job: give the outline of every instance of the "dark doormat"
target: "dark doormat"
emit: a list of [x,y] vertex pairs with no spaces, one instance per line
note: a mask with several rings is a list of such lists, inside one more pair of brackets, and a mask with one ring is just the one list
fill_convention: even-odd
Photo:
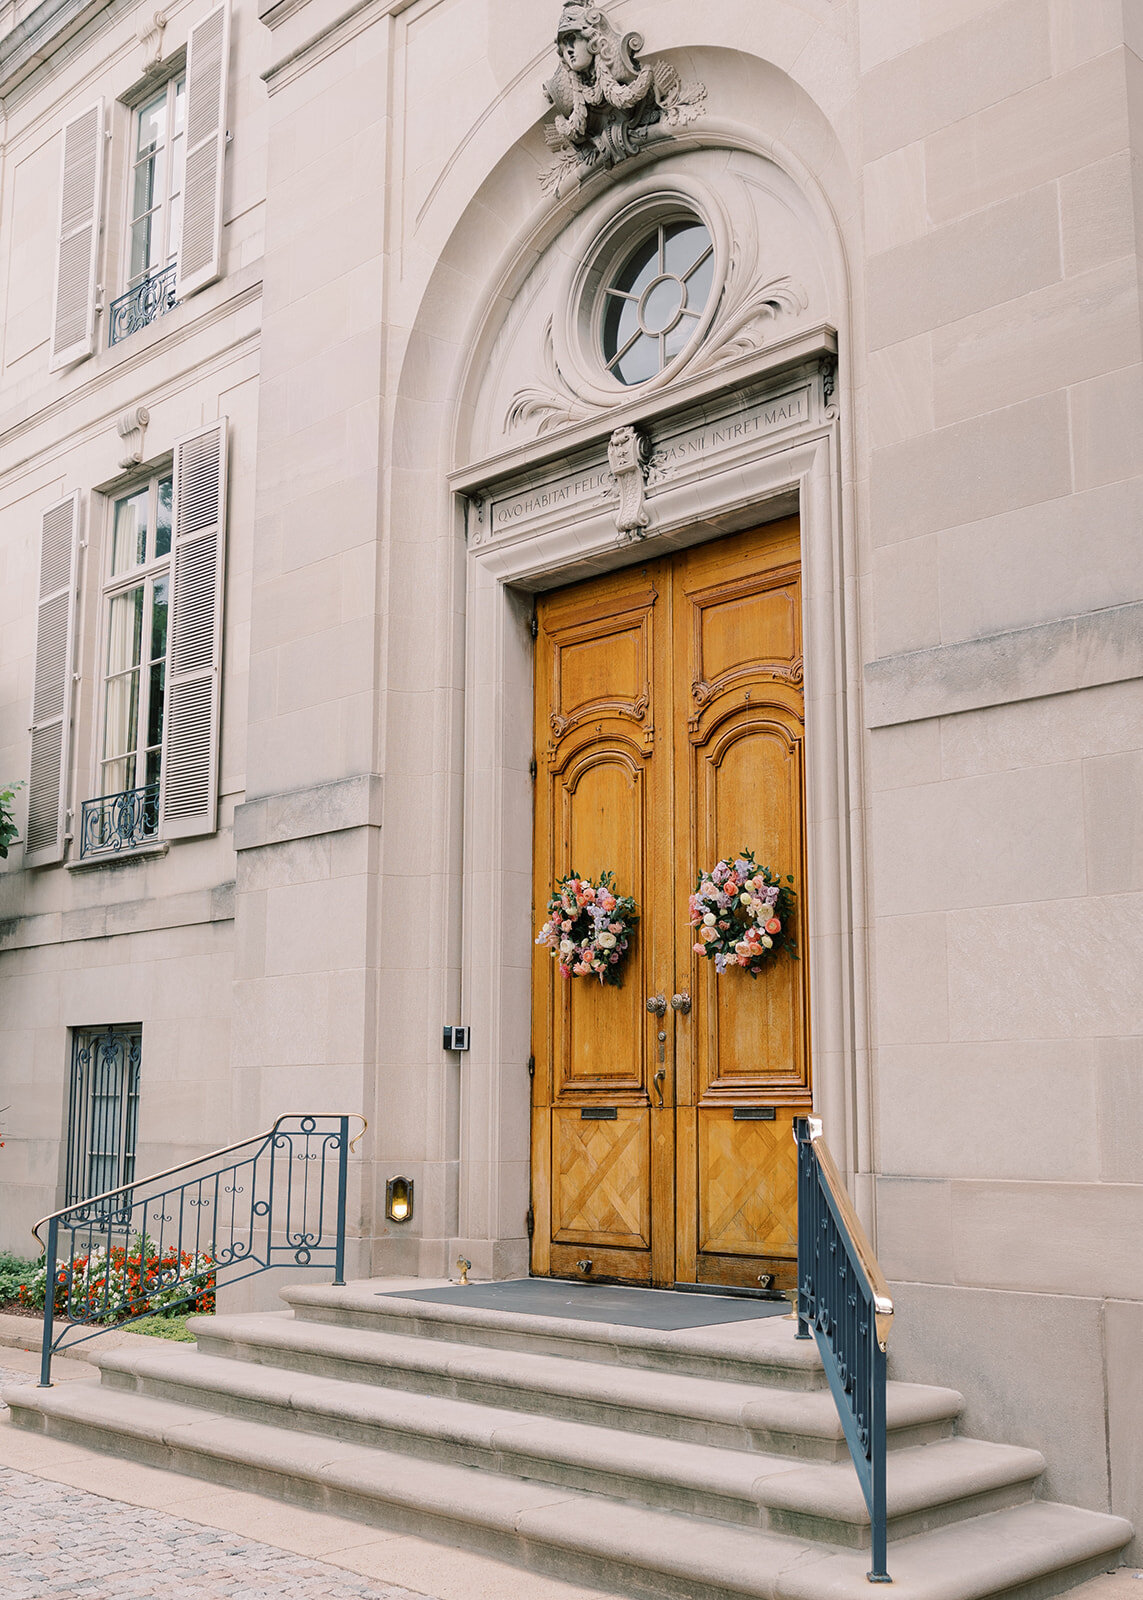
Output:
[[788,1315],[790,1308],[787,1300],[738,1299],[727,1296],[531,1278],[424,1290],[419,1292],[387,1291],[380,1296],[448,1305],[672,1331]]

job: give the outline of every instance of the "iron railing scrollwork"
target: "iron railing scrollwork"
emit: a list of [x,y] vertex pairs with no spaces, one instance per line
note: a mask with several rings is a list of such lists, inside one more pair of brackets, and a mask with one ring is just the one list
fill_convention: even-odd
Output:
[[164,1312],[211,1303],[217,1287],[226,1287],[275,1267],[332,1269],[334,1285],[344,1284],[348,1169],[351,1150],[350,1123],[360,1115],[283,1115],[268,1132],[167,1171],[76,1202],[39,1221],[33,1234],[45,1249],[46,1287],[40,1383],[50,1387],[52,1355],[153,1312],[156,1302]]
[[176,305],[177,263],[172,263],[161,271],[146,278],[112,303],[109,315],[109,344],[113,345],[145,327]]
[[815,1337],[869,1511],[871,1528],[871,1582],[891,1582],[887,1569],[886,1424],[886,1356],[893,1306],[886,1282],[824,1138],[819,1118],[797,1118],[794,1125],[798,1149],[798,1339]]
[[94,855],[127,851],[158,836],[159,783],[152,784],[84,802],[82,808],[80,843],[80,859]]

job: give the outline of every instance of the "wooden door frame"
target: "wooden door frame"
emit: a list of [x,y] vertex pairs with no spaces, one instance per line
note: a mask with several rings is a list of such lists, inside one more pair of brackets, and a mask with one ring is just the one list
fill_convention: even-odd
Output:
[[[614,517],[607,507],[549,519],[529,536],[500,541],[472,530],[491,503],[494,475],[471,472],[453,475],[458,524],[468,517],[465,800],[463,848],[462,1008],[473,1034],[461,1081],[458,1253],[464,1252],[481,1274],[498,1277],[528,1271],[529,1145],[532,928],[532,594],[631,562],[632,548],[617,541]],[[856,565],[842,503],[840,427],[832,403],[832,367],[821,373],[815,357],[809,380],[813,401],[804,425],[771,441],[763,439],[727,473],[712,473],[699,498],[687,487],[657,495],[652,526],[637,548],[645,559],[797,512],[801,521],[805,658],[807,848],[811,915],[806,937],[813,974],[810,1032],[815,1042],[815,1102],[864,1210],[869,1207],[871,1128],[865,948],[852,910],[863,898]]]

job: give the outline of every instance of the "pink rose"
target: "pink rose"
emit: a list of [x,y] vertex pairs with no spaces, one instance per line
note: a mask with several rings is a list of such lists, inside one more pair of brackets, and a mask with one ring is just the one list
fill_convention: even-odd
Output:
[[705,955],[705,945],[701,943],[696,943],[692,946],[694,953],[701,955]]

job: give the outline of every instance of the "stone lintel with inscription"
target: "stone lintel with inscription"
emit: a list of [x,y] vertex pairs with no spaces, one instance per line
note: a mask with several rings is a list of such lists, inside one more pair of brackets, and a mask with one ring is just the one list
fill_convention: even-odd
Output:
[[[656,495],[714,471],[726,470],[752,451],[758,441],[826,420],[827,398],[812,378],[776,395],[748,400],[718,415],[703,414],[661,419],[646,429],[646,502],[651,513],[649,533],[654,531],[653,507]],[[475,548],[528,536],[578,520],[607,514],[619,507],[619,487],[608,460],[608,441],[603,439],[571,461],[565,459],[557,469],[489,487],[483,494],[469,495],[467,523],[468,545]]]

